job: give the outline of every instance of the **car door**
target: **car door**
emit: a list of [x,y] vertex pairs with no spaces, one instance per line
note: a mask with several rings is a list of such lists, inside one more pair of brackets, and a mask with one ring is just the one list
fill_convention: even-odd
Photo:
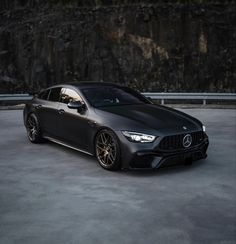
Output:
[[58,105],[58,115],[59,117],[57,127],[59,131],[58,133],[63,141],[68,144],[76,147],[83,150],[88,150],[88,138],[87,134],[89,127],[88,121],[87,119],[88,111],[89,110],[85,109],[81,112],[79,112],[75,109],[68,108],[67,104],[70,102],[80,101],[83,102],[81,97],[75,89],[69,88],[61,88],[60,101]]
[[58,106],[60,95],[61,87],[54,87],[56,88],[51,88],[48,95],[47,100],[40,97],[38,98],[42,100],[40,104],[41,105],[36,106],[36,108],[39,118],[40,122],[40,126],[42,127],[44,133],[48,136],[57,137],[57,127],[58,121],[57,123],[58,117]]

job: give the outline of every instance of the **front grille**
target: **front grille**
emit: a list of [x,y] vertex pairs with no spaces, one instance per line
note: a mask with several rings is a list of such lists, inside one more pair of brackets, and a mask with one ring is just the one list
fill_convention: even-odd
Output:
[[162,150],[173,150],[182,149],[184,148],[183,143],[183,139],[186,134],[190,134],[192,137],[192,143],[190,147],[188,148],[190,148],[199,144],[203,141],[204,137],[204,132],[202,131],[199,131],[195,132],[183,134],[168,136],[164,137],[161,141],[159,145],[159,148]]

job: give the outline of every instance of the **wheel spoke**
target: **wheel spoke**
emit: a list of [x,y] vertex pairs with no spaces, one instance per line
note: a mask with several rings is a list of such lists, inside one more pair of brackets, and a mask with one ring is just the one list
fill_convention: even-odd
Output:
[[108,154],[106,154],[105,157],[105,163],[108,164]]
[[38,133],[37,126],[35,119],[31,116],[30,116],[27,121],[27,127],[28,135],[30,139],[31,140],[35,140],[36,137]]
[[28,126],[31,127],[33,126],[32,121],[29,117],[28,122]]
[[37,135],[37,131],[35,126],[32,130],[32,134],[35,135]]
[[104,144],[102,142],[98,141],[97,140],[97,145],[103,146],[104,148]]
[[106,139],[104,134],[101,134],[101,137],[100,135],[102,143],[105,144],[106,144]]
[[101,158],[104,157],[105,153],[104,151],[100,151],[98,154]]
[[115,147],[115,143],[113,142],[108,145],[111,147]]
[[102,151],[106,150],[103,148],[105,147],[98,146],[97,144],[97,148]]
[[110,161],[112,163],[114,159],[110,153],[108,156],[108,158]]
[[109,157],[110,157],[112,161],[116,158],[115,157],[111,152],[109,155]]

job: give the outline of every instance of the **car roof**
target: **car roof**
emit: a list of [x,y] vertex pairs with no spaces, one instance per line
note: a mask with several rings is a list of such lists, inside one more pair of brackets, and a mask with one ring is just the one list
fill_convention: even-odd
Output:
[[49,87],[50,90],[50,88],[63,87],[69,87],[73,86],[74,87],[80,88],[84,87],[82,88],[98,87],[107,86],[116,87],[120,87],[120,85],[114,83],[106,82],[102,82],[88,81],[84,81],[82,82],[73,82],[69,83],[59,84]]

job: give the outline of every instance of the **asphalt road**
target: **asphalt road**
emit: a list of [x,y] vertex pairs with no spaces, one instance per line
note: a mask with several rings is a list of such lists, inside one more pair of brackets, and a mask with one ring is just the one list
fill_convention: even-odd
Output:
[[207,159],[196,162],[193,166],[164,169],[155,172],[151,171],[109,172],[102,169],[96,162],[94,158],[49,142],[44,144],[34,145],[27,140],[26,133],[22,120],[22,111],[0,111],[0,244],[12,243],[23,244],[66,244],[75,243],[88,244],[92,243],[101,244],[107,243],[120,244],[132,243],[137,244],[171,244],[175,243],[186,244],[236,244],[236,110],[202,109],[187,109],[183,111],[200,118],[205,124],[210,138],[210,145]]

